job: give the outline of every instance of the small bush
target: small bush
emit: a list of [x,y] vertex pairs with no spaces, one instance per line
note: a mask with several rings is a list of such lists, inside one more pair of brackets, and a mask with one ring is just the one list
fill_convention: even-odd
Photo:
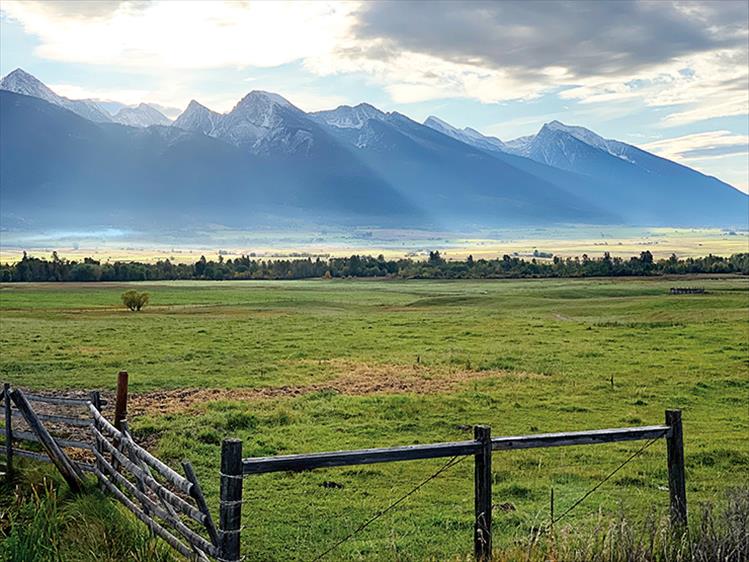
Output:
[[131,311],[139,311],[149,302],[149,294],[145,292],[141,293],[134,290],[130,290],[122,293],[122,302]]

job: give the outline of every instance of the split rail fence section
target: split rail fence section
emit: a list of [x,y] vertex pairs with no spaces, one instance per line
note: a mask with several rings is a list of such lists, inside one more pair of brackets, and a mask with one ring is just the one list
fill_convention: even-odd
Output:
[[[0,394],[4,412],[4,443],[0,450],[5,457],[6,471],[12,471],[14,455],[54,463],[72,489],[77,492],[83,487],[83,472],[94,474],[103,490],[118,500],[155,534],[188,559],[202,561],[221,560],[220,534],[208,508],[193,467],[188,460],[182,462],[184,477],[135,443],[128,429],[126,419],[127,373],[120,374],[118,389],[118,402],[115,408],[115,423],[110,423],[100,411],[104,403],[97,393],[91,393],[90,399],[29,395],[6,384]],[[46,411],[55,406],[75,410],[81,417],[36,412],[31,403],[39,405]],[[30,431],[17,429],[14,421],[20,418]],[[68,436],[73,433],[74,439],[51,435],[50,431]],[[40,444],[45,452],[28,448],[29,443],[37,450]]]
[[[484,562],[492,559],[492,454],[496,451],[597,444],[641,440],[652,442],[662,438],[666,440],[671,521],[674,526],[683,527],[687,521],[687,508],[681,411],[667,409],[665,425],[492,438],[489,426],[474,426],[474,440],[430,444],[242,459],[242,441],[226,438],[221,445],[219,521],[217,526],[212,518],[193,468],[189,461],[182,461],[184,477],[135,443],[127,427],[127,372],[120,372],[113,424],[101,412],[103,402],[97,393],[91,393],[90,399],[28,395],[6,384],[0,394],[4,415],[5,442],[0,451],[5,454],[6,470],[12,470],[14,455],[55,463],[74,491],[81,488],[83,471],[93,473],[103,488],[127,508],[155,534],[189,559],[204,561],[236,562],[240,560],[240,543],[243,479],[254,474],[449,457],[474,456],[474,551],[476,559]],[[82,410],[86,417],[74,417],[35,412],[32,403]],[[46,453],[15,446],[15,441],[42,445]],[[52,436],[46,426],[67,428],[66,437]],[[23,418],[30,431],[14,429],[15,418]],[[73,461],[64,450],[76,453]]]

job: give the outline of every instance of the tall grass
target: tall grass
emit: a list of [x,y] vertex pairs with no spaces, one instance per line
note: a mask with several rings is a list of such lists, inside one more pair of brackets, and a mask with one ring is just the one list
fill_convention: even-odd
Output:
[[614,519],[602,517],[592,531],[583,534],[568,526],[551,533],[541,530],[534,531],[528,539],[509,548],[498,550],[493,554],[496,562],[734,562],[749,562],[749,486],[728,490],[725,500],[718,505],[707,503],[692,512],[689,527],[684,529],[672,529],[666,516],[653,511],[637,523],[622,515]]
[[33,471],[16,472],[14,479],[0,485],[0,560],[14,562],[172,562],[176,560],[165,545],[150,535],[146,528],[111,500],[91,486],[83,494],[73,495],[57,478]]

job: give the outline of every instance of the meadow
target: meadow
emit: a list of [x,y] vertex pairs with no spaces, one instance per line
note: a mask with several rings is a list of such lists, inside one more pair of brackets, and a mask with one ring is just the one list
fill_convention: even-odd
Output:
[[[477,281],[393,281],[351,280],[272,282],[170,282],[147,284],[10,284],[0,286],[0,379],[30,389],[100,389],[111,394],[118,369],[129,370],[132,393],[130,423],[138,438],[173,463],[184,457],[192,459],[214,508],[218,498],[217,468],[222,437],[242,437],[245,457],[467,439],[474,423],[490,424],[494,436],[662,423],[665,408],[682,408],[684,418],[688,497],[694,513],[703,502],[720,502],[726,490],[743,482],[749,469],[749,279],[722,278]],[[437,460],[250,477],[245,484],[243,550],[249,560],[310,560],[445,463]],[[506,546],[517,545],[548,521],[550,488],[559,514],[643,444],[622,444],[498,453],[494,455],[495,542]],[[365,531],[330,554],[325,560],[424,560],[466,556],[470,552],[473,520],[472,461],[466,460],[432,482]],[[622,513],[638,521],[667,508],[665,446],[655,442],[559,524],[580,533]],[[151,304],[138,314],[127,311],[120,303],[120,294],[131,287],[150,292]],[[674,285],[705,286],[705,295],[668,295]]]

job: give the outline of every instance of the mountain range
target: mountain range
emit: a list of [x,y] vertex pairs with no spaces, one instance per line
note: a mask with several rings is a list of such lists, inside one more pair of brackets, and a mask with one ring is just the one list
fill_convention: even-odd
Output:
[[246,228],[267,225],[295,227],[304,224],[456,229],[509,227],[517,225],[602,224],[747,227],[748,196],[722,181],[619,141],[605,139],[590,130],[553,121],[544,125],[536,135],[504,141],[469,128],[458,129],[432,115],[421,124],[397,112],[384,112],[367,103],[308,114],[278,94],[258,90],[248,93],[227,113],[216,112],[193,100],[173,122],[152,104],[125,106],[93,100],[74,100],[61,96],[20,68],[0,80],[0,214],[4,228],[106,225],[131,228],[216,224]]

